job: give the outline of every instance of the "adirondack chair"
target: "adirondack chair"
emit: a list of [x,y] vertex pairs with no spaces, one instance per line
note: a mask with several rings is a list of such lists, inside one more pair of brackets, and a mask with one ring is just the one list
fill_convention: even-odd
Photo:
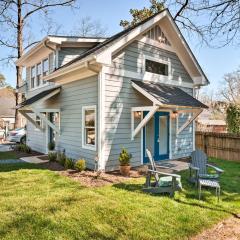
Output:
[[[189,166],[189,172],[190,174],[189,178],[190,182],[197,183],[199,179],[206,179],[218,181],[219,180],[220,174],[224,172],[223,170],[217,167],[207,163],[208,159],[207,155],[202,151],[200,150],[195,150],[191,155],[191,162]],[[208,173],[208,167],[209,167],[215,170],[215,173],[211,174]]]
[[180,190],[182,189],[181,180],[181,176],[176,174],[172,174],[164,172],[158,171],[158,167],[155,162],[150,151],[147,148],[146,152],[150,162],[147,173],[146,180],[145,184],[143,188],[143,191],[150,193],[156,194],[161,193],[169,193],[171,197],[173,197],[175,192],[175,191]]

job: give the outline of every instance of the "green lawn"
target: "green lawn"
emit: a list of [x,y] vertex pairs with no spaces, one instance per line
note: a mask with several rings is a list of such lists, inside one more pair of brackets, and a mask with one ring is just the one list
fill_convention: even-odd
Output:
[[36,165],[22,163],[11,165],[0,165],[0,239],[68,239],[184,239],[195,234],[221,220],[234,214],[240,213],[240,163],[213,160],[225,170],[221,184],[223,189],[222,200],[218,205],[215,197],[208,191],[204,191],[204,201],[197,201],[195,188],[186,182],[187,172],[183,173],[183,185],[185,189],[182,193],[177,193],[174,199],[162,196],[152,196],[141,192],[142,179],[135,180],[129,183],[97,188],[89,188],[81,187],[79,183],[48,170],[38,169]]
[[10,151],[11,152],[0,152],[0,160],[11,159],[17,159],[17,157],[15,153]]

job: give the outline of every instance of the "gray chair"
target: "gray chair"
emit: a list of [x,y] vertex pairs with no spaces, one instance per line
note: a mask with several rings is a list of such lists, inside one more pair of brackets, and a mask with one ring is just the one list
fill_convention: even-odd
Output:
[[161,193],[169,193],[171,197],[173,197],[175,192],[175,191],[180,190],[182,189],[181,180],[181,176],[179,175],[162,172],[157,170],[158,167],[155,162],[150,151],[147,148],[146,152],[150,162],[147,173],[146,180],[145,184],[143,188],[143,191],[150,193],[156,194]]
[[[208,164],[208,158],[206,154],[203,151],[199,150],[195,150],[191,155],[191,162],[189,166],[189,170],[190,176],[189,178],[190,182],[196,183],[197,184],[199,179],[206,179],[218,181],[220,176],[220,174],[224,172],[223,170],[217,167],[210,164]],[[210,174],[208,172],[208,167],[212,168],[215,172]]]

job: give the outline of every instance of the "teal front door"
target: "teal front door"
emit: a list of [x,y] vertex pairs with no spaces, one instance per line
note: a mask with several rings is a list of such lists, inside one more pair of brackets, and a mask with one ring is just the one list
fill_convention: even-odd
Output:
[[[155,161],[164,160],[169,158],[169,113],[167,112],[156,112],[154,116],[148,123],[144,128],[143,133],[143,157],[144,155],[143,161],[144,163],[148,163],[149,161],[146,154],[146,149],[148,148],[152,153],[155,160]],[[148,112],[144,112],[144,117],[147,113]]]

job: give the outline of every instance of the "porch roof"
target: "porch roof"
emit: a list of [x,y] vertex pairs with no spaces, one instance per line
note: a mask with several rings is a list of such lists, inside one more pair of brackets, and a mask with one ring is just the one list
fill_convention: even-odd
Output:
[[40,100],[45,100],[43,99],[48,98],[55,95],[56,94],[60,92],[61,88],[61,86],[57,86],[59,87],[56,87],[43,91],[28,99],[18,105],[17,104],[17,109],[22,108],[22,107],[30,105],[39,101]]
[[146,82],[142,81],[132,80],[132,83],[133,87],[141,93],[152,101],[156,103],[161,105],[172,106],[186,107],[197,108],[208,108],[207,106],[178,87],[162,84],[151,82]]

